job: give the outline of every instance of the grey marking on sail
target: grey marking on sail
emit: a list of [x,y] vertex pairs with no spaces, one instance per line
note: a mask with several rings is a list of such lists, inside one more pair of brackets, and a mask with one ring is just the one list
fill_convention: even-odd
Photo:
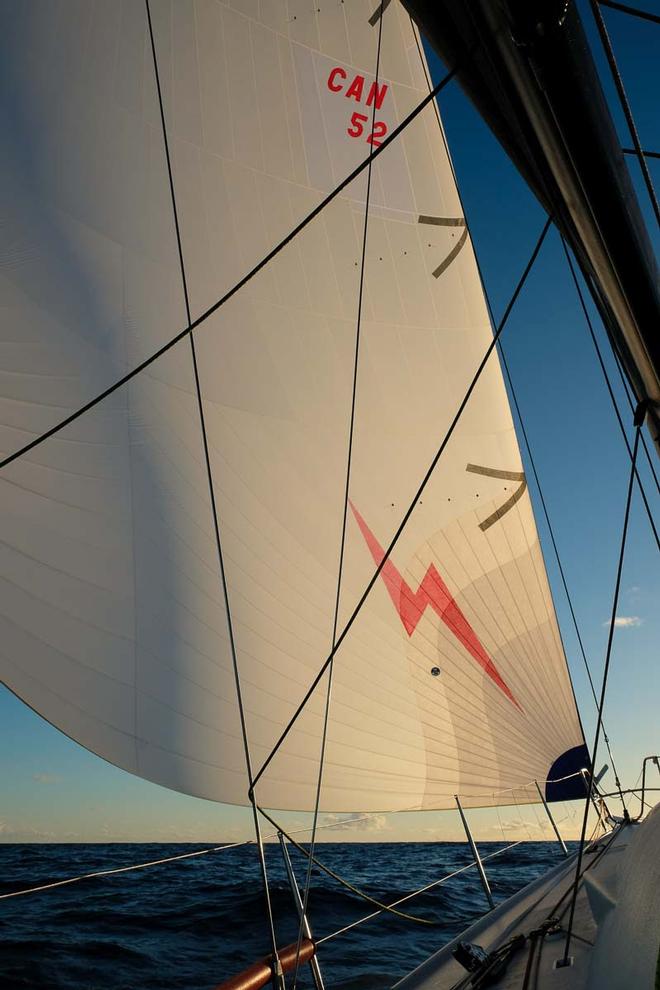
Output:
[[376,26],[379,20],[389,5],[392,0],[382,0],[382,1],[369,19],[370,26]]
[[462,227],[464,228],[460,238],[438,267],[432,273],[435,278],[440,277],[457,256],[467,240],[467,230],[465,218],[438,217],[425,215],[420,215],[418,219],[418,223],[450,227]]
[[524,472],[515,472],[489,468],[472,464],[467,464],[466,469],[468,472],[501,479],[506,480],[519,481],[520,485],[512,495],[494,512],[479,524],[481,531],[486,530],[505,515],[516,503],[522,496],[527,486],[526,480]]
[[420,215],[418,219],[419,223],[431,225],[465,227],[466,223],[464,218],[439,217],[423,215]]

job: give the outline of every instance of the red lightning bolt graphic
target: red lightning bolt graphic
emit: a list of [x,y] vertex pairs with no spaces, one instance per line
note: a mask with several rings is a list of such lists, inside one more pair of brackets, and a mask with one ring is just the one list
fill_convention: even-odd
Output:
[[[381,576],[408,635],[412,636],[427,606],[432,608],[475,660],[513,704],[522,711],[521,707],[494,665],[468,621],[456,603],[434,565],[430,564],[416,592],[413,592],[389,557],[383,565]],[[383,549],[351,501],[351,508],[376,565],[380,565],[385,555]]]

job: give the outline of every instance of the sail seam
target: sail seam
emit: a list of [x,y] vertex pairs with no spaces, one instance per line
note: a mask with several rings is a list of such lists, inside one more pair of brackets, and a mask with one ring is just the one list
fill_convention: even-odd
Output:
[[181,277],[188,326],[186,333],[189,339],[201,433],[206,469],[220,575],[226,613],[228,630],[245,758],[253,815],[270,941],[274,959],[278,959],[273,913],[270,896],[263,844],[254,795],[251,760],[245,713],[242,694],[226,576],[225,572],[217,508],[196,351],[185,267],[166,122],[149,0],[145,0],[147,18],[162,129]]
[[[455,172],[447,144],[438,109],[437,101],[433,101],[433,105],[435,112],[436,119],[447,157],[456,186],[457,193],[463,214],[466,229],[469,231],[469,225],[466,214]],[[485,284],[477,256],[475,251],[474,256],[480,282],[492,324],[495,325],[495,320],[489,296]],[[431,82],[427,71],[427,67],[422,52],[418,35],[411,17],[411,25],[415,39],[417,50],[424,75],[429,91],[431,88]],[[565,661],[567,671],[578,719],[581,728],[581,721],[571,677],[568,665]],[[535,700],[538,696],[539,689],[547,697],[545,684],[542,684],[535,678],[537,689]],[[515,598],[507,580],[505,580],[509,594],[515,603]],[[534,653],[540,661],[540,655],[537,644],[534,642]],[[503,353],[501,343],[499,346],[500,354],[503,358]],[[525,442],[529,452],[529,444],[525,435]],[[488,581],[494,593],[495,591],[492,582]],[[537,665],[532,665],[533,672],[537,669]],[[541,717],[538,724],[543,724],[544,720]],[[496,595],[496,598],[501,602],[500,596]],[[560,642],[561,640],[561,631],[559,631]],[[551,710],[548,706],[547,711]],[[513,388],[511,384],[512,392]],[[584,738],[584,732],[582,734]]]
[[[574,625],[578,642],[596,706],[597,700],[591,674],[564,573],[548,512],[533,458],[530,445],[502,344],[499,344],[499,352],[511,393],[539,494],[566,596]],[[555,617],[563,652],[570,685],[581,731],[584,739],[584,731],[570,670],[567,660],[558,623]],[[475,260],[479,277],[491,320],[494,322],[492,308],[477,256],[475,251]],[[415,32],[417,48],[427,84],[430,89],[430,81],[427,73],[418,38]],[[436,102],[434,102],[439,129],[449,157],[449,154]],[[468,229],[467,217],[457,183],[457,191]],[[614,762],[608,743],[608,749],[614,770]],[[450,166],[455,177],[453,165],[450,158]]]
[[508,303],[495,333],[484,354],[462,399],[450,425],[387,548],[380,563],[373,573],[344,627],[331,654],[327,657],[270,753],[254,778],[255,785],[270,764],[315,690],[334,656],[348,634],[396,545],[448,444],[488,361],[496,347],[498,340],[539,253],[552,222],[552,218],[548,217],[545,222],[531,255]]
[[[358,290],[355,343],[345,485],[344,492],[342,524],[331,644],[333,657],[336,643],[346,539],[355,419],[365,273],[369,214],[372,181],[373,159],[369,157],[367,171],[365,205]],[[302,941],[307,914],[316,839],[316,830],[319,812],[332,692],[334,661],[330,661],[327,684],[312,829],[310,840],[310,852],[307,867],[302,902],[303,906],[298,931],[293,987],[296,990]],[[391,0],[381,0],[379,7],[377,48],[374,85],[378,91],[383,24],[385,9]],[[371,135],[374,131],[377,100],[373,100],[371,116]],[[375,27],[375,13],[369,21]]]
[[139,374],[205,322],[232,298],[261,271],[345,189],[367,168],[369,164],[385,151],[449,83],[459,70],[456,64],[434,88],[374,150],[347,176],[336,186],[280,241],[270,251],[224,294],[187,326],[183,328],[147,358],[63,419],[24,445],[0,460],[0,470],[62,430]]

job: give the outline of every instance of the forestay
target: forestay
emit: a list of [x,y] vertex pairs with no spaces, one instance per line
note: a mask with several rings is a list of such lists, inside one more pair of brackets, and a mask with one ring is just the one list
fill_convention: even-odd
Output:
[[[189,341],[184,339],[142,374],[3,471],[0,672],[8,687],[53,724],[102,757],[148,779],[197,796],[245,804],[248,785]],[[397,547],[336,656],[321,808],[336,811],[450,807],[457,792],[466,806],[507,802],[498,791],[579,769],[582,739],[501,373],[493,356]],[[97,394],[187,325],[145,5],[139,1],[80,3],[6,5],[2,43],[5,222],[1,292],[4,305],[2,451],[12,452]],[[366,183],[366,171],[262,272],[195,332],[228,596],[253,765],[261,766],[332,647],[347,467]],[[369,153],[372,112],[376,144],[428,93],[424,66],[410,20],[398,3],[384,3],[379,74],[375,76],[380,26],[378,0],[288,0],[151,2],[192,320],[225,292]],[[345,548],[337,628],[340,633],[396,529],[491,339],[492,334],[437,115],[432,104],[373,165]],[[314,806],[326,680],[322,682],[256,788],[263,806],[303,809]]]

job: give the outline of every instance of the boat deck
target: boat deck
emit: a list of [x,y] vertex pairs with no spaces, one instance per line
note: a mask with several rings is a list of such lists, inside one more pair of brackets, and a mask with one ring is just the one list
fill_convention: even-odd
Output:
[[[587,986],[589,964],[598,925],[594,914],[600,902],[608,902],[608,892],[614,889],[621,858],[637,828],[630,825],[611,832],[585,849],[570,950],[572,965],[556,969],[556,962],[563,958],[576,860],[575,854],[493,910],[432,956],[396,985],[395,990],[446,990],[471,987],[470,974],[453,958],[452,951],[460,941],[476,943],[490,953],[502,947],[515,935],[528,936],[524,945],[513,954],[502,974],[484,985],[501,990],[545,988],[557,990]],[[556,919],[559,928],[531,941],[529,935],[551,919]]]

